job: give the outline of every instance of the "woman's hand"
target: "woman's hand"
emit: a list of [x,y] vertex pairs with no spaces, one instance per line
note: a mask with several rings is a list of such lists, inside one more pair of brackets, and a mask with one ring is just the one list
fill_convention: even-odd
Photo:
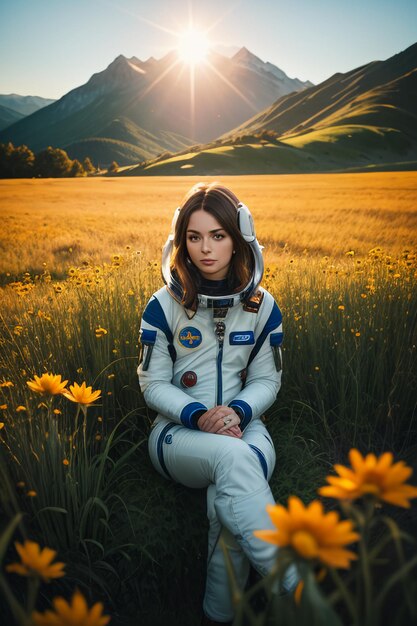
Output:
[[216,434],[223,434],[234,437],[241,437],[242,434],[239,427],[240,422],[240,418],[231,407],[220,405],[208,410],[199,418],[197,423],[200,430]]
[[242,431],[241,431],[239,426],[231,426],[233,427],[229,428],[220,434],[236,438],[242,438]]

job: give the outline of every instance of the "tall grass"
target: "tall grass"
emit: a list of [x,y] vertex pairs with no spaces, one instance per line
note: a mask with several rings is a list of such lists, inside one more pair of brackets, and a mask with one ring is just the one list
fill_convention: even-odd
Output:
[[[50,590],[43,589],[40,604],[46,605],[54,590],[66,594],[76,586],[105,602],[118,624],[135,623],[140,615],[144,624],[174,623],[198,624],[205,565],[204,492],[194,492],[165,481],[154,472],[147,457],[146,440],[152,417],[144,405],[136,378],[139,320],[146,301],[161,284],[159,265],[150,257],[128,250],[110,255],[106,263],[67,264],[64,280],[54,280],[46,269],[36,276],[31,272],[3,287],[0,335],[1,428],[0,433],[1,512],[6,520],[19,510],[25,514],[16,537],[26,536],[57,550],[60,560],[67,562],[67,576]],[[285,334],[283,387],[275,405],[267,413],[267,424],[277,445],[277,469],[271,485],[279,501],[295,492],[307,502],[322,479],[323,471],[354,445],[366,452],[390,449],[412,463],[416,438],[416,371],[417,267],[415,251],[410,249],[391,256],[379,247],[359,256],[355,253],[324,257],[313,254],[292,254],[287,246],[266,269],[264,286],[272,292],[283,311]],[[76,406],[61,396],[49,400],[31,392],[25,382],[45,371],[60,374],[71,382],[86,382],[102,392],[102,398],[87,411],[85,439]],[[18,595],[25,593],[18,580],[13,580]]]

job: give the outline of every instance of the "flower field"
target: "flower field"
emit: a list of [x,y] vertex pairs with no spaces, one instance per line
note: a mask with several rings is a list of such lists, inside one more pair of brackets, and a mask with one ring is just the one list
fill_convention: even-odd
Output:
[[[0,209],[3,227],[0,237],[0,541],[2,613],[21,624],[100,624],[199,625],[206,554],[204,494],[173,485],[156,475],[147,457],[146,440],[152,418],[141,397],[136,375],[140,315],[149,297],[160,285],[160,250],[168,233],[174,208],[195,180],[190,178],[104,179],[0,181]],[[285,335],[283,388],[266,418],[277,449],[277,467],[271,484],[278,503],[288,502],[302,519],[312,518],[317,529],[328,520],[336,536],[338,523],[329,512],[334,498],[346,500],[346,479],[353,481],[359,498],[377,493],[374,478],[362,482],[343,470],[323,488],[323,477],[345,460],[350,449],[381,456],[383,467],[401,459],[415,470],[417,447],[417,174],[403,173],[229,177],[222,179],[253,211],[259,241],[266,247],[264,284],[282,308]],[[385,488],[385,505],[393,507],[395,520],[413,528],[416,522],[415,504],[405,519],[401,509],[413,495]],[[306,559],[315,547],[302,531],[295,542]],[[357,520],[341,534],[354,542],[360,527]],[[319,486],[324,500],[309,506]],[[63,616],[73,612],[74,622],[65,622]],[[345,624],[354,623],[352,610]],[[281,506],[279,519],[287,515]]]

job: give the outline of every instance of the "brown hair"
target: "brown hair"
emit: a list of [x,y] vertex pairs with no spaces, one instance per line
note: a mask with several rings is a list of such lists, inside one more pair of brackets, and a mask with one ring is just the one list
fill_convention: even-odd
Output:
[[174,250],[171,263],[171,271],[175,272],[183,289],[182,304],[188,308],[196,308],[198,289],[201,282],[201,276],[198,270],[190,261],[187,250],[187,229],[191,214],[196,211],[201,209],[211,214],[232,238],[235,253],[232,257],[227,277],[231,292],[237,292],[243,289],[249,281],[252,274],[254,262],[250,246],[244,239],[238,227],[237,216],[238,199],[229,189],[218,183],[214,182],[209,184],[199,183],[188,192],[182,202],[176,224],[174,238]]

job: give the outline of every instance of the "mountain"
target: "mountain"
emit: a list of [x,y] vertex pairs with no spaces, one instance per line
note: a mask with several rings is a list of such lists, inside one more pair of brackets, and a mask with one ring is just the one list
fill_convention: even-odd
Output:
[[417,169],[417,43],[405,50],[384,61],[374,61],[344,74],[338,73],[322,83],[300,92],[286,95],[230,132],[226,133],[216,141],[172,159],[158,159],[128,173],[164,174],[272,173],[304,171],[327,171],[381,169]]
[[[194,72],[172,52],[159,60],[152,58],[142,61],[135,57],[128,59],[121,54],[103,71],[93,75],[86,84],[71,91],[60,99],[0,132],[0,141],[11,141],[16,145],[24,143],[36,152],[50,145],[63,148],[82,157],[89,155],[83,151],[94,143],[101,161],[110,158],[112,142],[122,142],[132,146],[122,146],[126,156],[119,156],[121,165],[138,161],[132,154],[138,151],[146,158],[168,151],[176,151],[192,144],[210,141],[240,124],[274,102],[279,97],[295,90],[305,89],[305,85],[296,79],[291,79],[270,63],[265,63],[243,48],[230,59],[212,50],[205,64],[197,66]],[[100,147],[105,147],[106,156],[100,156]]]
[[56,100],[43,98],[38,96],[23,96],[16,94],[7,94],[9,95],[0,94],[0,105],[1,105],[25,116],[29,115],[38,110],[54,102]]
[[16,94],[12,94],[4,95],[0,94],[0,130],[4,129],[36,111],[54,102],[54,100],[44,98],[36,96],[23,96]]
[[0,104],[0,130],[5,128],[16,122],[24,117],[24,115],[18,112]]
[[297,78],[293,79],[289,78],[283,71],[274,65],[268,62],[264,62],[244,47],[243,46],[232,58],[235,63],[261,74],[269,74],[275,77],[280,82],[282,95],[286,95],[295,91],[300,91],[314,85],[309,81],[302,82]]

